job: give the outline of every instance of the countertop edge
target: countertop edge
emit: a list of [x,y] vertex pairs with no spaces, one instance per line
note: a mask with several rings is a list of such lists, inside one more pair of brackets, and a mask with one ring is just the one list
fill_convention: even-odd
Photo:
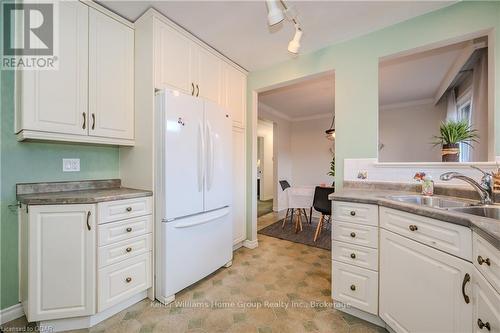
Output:
[[371,204],[407,212],[421,216],[427,217],[462,226],[469,227],[474,232],[478,234],[498,250],[500,250],[500,239],[493,235],[476,224],[474,220],[484,219],[480,217],[473,217],[466,214],[442,210],[434,208],[416,206],[416,205],[399,202],[381,197],[357,197],[349,195],[336,196],[334,193],[328,198],[333,201],[349,202],[358,203]]
[[144,197],[149,197],[153,195],[152,191],[145,190],[141,190],[126,188],[127,190],[139,191],[137,192],[118,194],[106,196],[90,196],[87,198],[82,197],[74,198],[69,197],[67,198],[55,198],[51,199],[47,198],[39,198],[41,199],[25,197],[25,195],[21,195],[17,196],[17,199],[20,203],[28,205],[49,205],[72,204],[95,204],[101,202],[113,201],[120,200],[130,199]]

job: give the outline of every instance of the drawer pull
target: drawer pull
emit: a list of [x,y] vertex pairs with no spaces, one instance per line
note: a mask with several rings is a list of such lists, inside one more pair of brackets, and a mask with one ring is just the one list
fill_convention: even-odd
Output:
[[89,212],[88,210],[86,221],[87,227],[90,232],[91,228],[89,220],[91,215],[91,214],[90,210]]
[[467,273],[466,273],[463,280],[462,285],[462,292],[464,299],[465,303],[468,304],[469,304],[470,300],[469,296],[465,294],[465,288],[467,283],[470,282],[470,275]]
[[356,289],[356,287],[354,284],[350,286],[350,289],[353,291],[357,290]]
[[351,232],[350,235],[352,238],[356,237],[356,234],[353,232]]
[[481,319],[478,318],[477,323],[478,327],[481,329],[485,328],[489,331],[491,330],[491,326],[490,326],[489,322],[483,323]]
[[488,267],[489,266],[491,265],[490,259],[488,258],[484,259],[482,256],[478,256],[477,259],[478,264],[481,265],[484,263],[486,263]]
[[353,216],[357,215],[356,214],[356,212],[354,211],[350,211],[350,215]]
[[127,227],[126,230],[127,232],[131,232],[132,230],[132,228],[131,227]]
[[409,228],[410,231],[417,231],[418,229],[419,228],[415,225],[410,225]]
[[131,212],[132,211],[132,207],[127,207],[126,210],[127,212]]
[[128,283],[130,283],[132,280],[132,278],[130,277],[128,277],[124,280]]
[[356,254],[355,253],[351,253],[350,257],[353,259],[357,258],[356,257]]
[[132,248],[131,247],[127,247],[126,250],[126,252],[131,252],[132,250]]

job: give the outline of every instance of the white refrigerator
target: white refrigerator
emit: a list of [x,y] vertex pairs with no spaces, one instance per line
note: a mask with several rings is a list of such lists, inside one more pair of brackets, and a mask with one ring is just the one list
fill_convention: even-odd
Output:
[[156,183],[157,242],[156,247],[156,298],[163,303],[171,302],[177,292],[198,281],[223,266],[232,264],[232,223],[231,219],[232,177],[232,122],[228,114],[215,103],[172,90],[161,90],[156,93],[157,130],[156,154],[157,158]]

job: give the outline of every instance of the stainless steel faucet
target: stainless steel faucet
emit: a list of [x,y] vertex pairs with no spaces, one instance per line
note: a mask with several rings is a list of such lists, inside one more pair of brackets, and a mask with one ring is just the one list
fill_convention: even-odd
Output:
[[493,203],[492,198],[491,200],[493,189],[493,177],[491,173],[486,172],[479,168],[475,166],[470,166],[473,168],[483,173],[483,177],[481,179],[481,183],[479,183],[473,179],[460,173],[456,172],[448,172],[441,175],[440,179],[444,181],[449,181],[453,179],[458,179],[466,182],[475,188],[478,193],[480,197],[480,201],[482,205],[488,205]]

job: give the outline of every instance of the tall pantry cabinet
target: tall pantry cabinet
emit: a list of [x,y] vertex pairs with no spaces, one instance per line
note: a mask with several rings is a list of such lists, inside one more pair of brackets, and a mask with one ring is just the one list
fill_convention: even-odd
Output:
[[246,160],[245,136],[246,100],[246,71],[153,9],[150,9],[135,22],[135,78],[136,82],[135,99],[136,117],[135,115],[136,147],[132,148],[122,147],[120,153],[120,170],[124,185],[155,190],[155,175],[160,171],[156,169],[155,152],[155,136],[158,131],[154,111],[154,94],[156,90],[168,88],[177,90],[196,97],[208,99],[222,106],[233,121],[233,240],[235,246],[239,246],[246,238]]

